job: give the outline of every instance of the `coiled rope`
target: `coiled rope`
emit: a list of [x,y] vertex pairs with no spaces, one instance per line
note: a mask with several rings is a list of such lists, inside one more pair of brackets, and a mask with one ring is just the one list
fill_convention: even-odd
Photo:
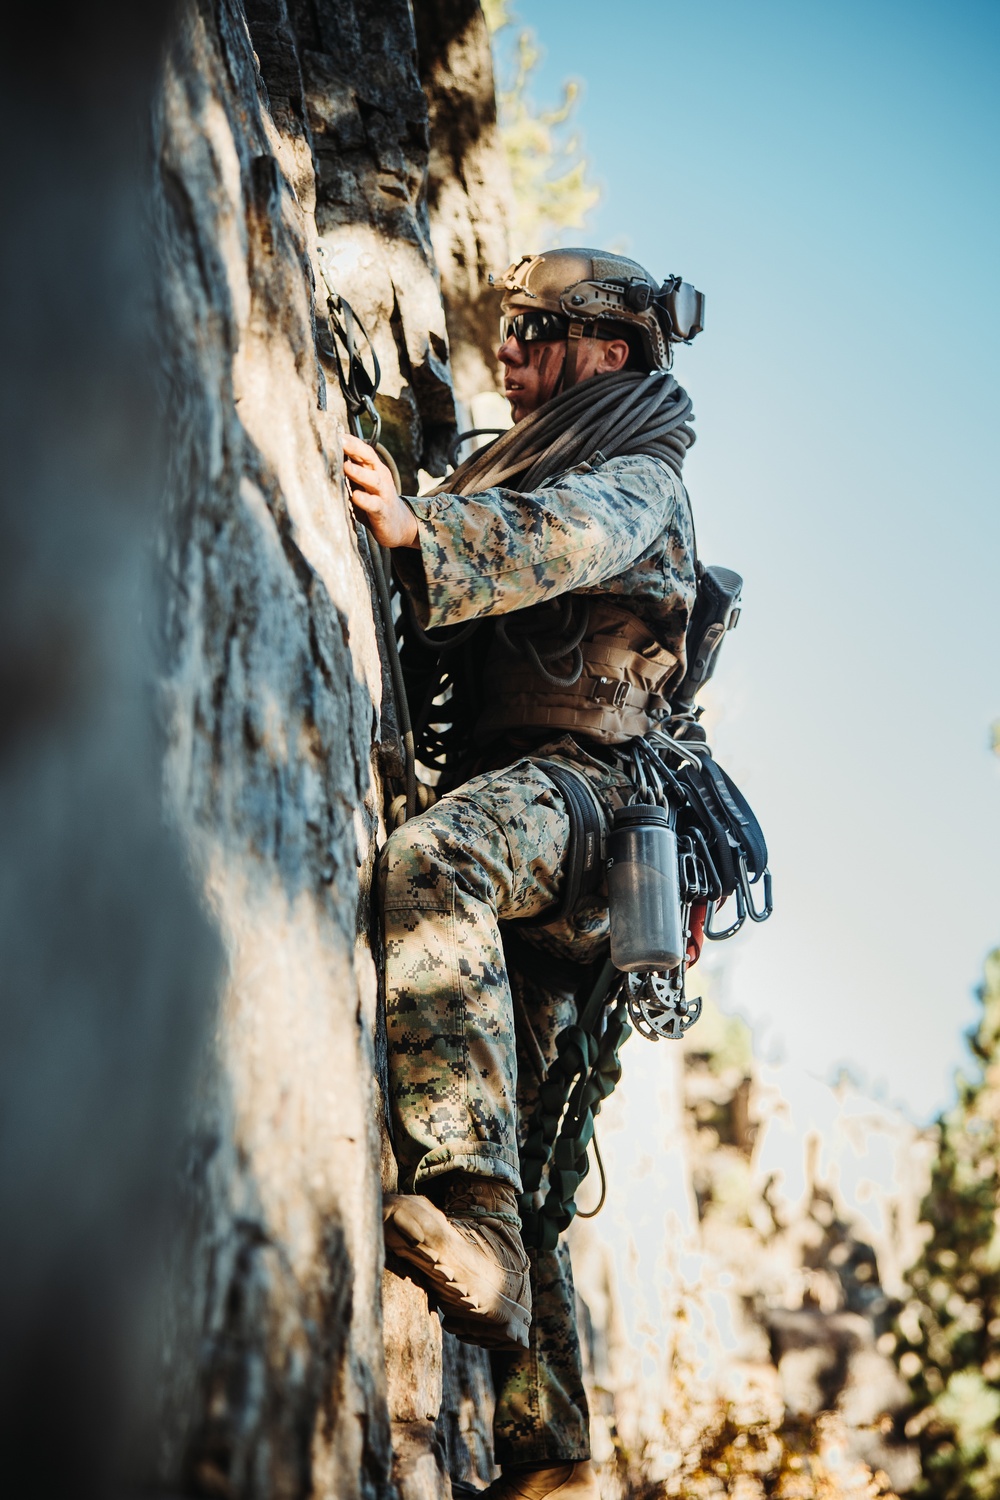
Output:
[[605,459],[628,455],[645,455],[663,460],[679,477],[685,454],[694,441],[691,399],[668,371],[646,373],[628,370],[592,378],[558,395],[465,461],[430,493],[472,494],[503,484],[527,493],[557,474],[600,456]]

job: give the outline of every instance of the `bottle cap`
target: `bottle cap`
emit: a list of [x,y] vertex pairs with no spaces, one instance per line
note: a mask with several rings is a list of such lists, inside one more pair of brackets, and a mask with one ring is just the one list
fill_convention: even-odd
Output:
[[650,804],[632,804],[615,810],[613,824],[614,830],[643,824],[656,826],[669,827],[668,810],[658,805]]

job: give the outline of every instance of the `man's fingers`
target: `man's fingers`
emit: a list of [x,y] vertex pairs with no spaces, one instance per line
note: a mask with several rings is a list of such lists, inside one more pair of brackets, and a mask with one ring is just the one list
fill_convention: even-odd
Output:
[[356,437],[348,432],[344,432],[340,435],[344,451],[352,456],[369,462],[373,464],[379,461],[371,445],[364,440]]
[[372,466],[368,466],[351,459],[346,459],[344,465],[344,473],[352,483],[362,487],[374,493],[380,489],[379,476]]
[[377,494],[358,488],[352,488],[350,498],[352,504],[368,513],[374,513],[382,508],[381,497]]
[[417,545],[417,525],[415,517],[398,495],[390,470],[369,444],[348,433],[341,433],[344,456],[343,472],[349,488],[351,504],[363,513],[375,539],[382,545],[390,547]]

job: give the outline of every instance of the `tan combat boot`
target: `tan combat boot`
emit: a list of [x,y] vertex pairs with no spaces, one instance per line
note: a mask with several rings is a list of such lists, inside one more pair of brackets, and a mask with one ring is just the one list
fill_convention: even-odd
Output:
[[386,1248],[415,1267],[443,1313],[443,1327],[466,1342],[489,1348],[527,1347],[531,1305],[527,1257],[521,1241],[515,1190],[503,1182],[459,1173],[447,1182],[442,1210],[421,1194],[391,1194],[384,1197],[383,1213]]
[[596,1473],[590,1460],[513,1470],[494,1481],[480,1496],[480,1500],[601,1500]]

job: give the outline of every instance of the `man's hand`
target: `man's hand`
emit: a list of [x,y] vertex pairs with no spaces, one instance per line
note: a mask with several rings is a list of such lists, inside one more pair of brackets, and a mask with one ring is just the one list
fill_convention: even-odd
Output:
[[390,471],[368,443],[345,432],[342,437],[345,475],[351,487],[351,499],[356,509],[362,513],[376,541],[383,547],[419,547],[417,522],[413,513],[397,493]]

